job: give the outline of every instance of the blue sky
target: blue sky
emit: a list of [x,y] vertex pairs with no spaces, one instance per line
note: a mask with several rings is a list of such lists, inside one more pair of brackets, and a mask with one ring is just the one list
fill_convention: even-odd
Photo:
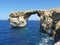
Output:
[[[0,0],[0,20],[7,20],[9,17],[9,13],[11,12],[20,11],[33,10],[39,10],[40,8],[40,10],[44,9],[55,8],[59,8],[60,6],[60,0]],[[36,16],[31,16],[30,19],[34,19],[38,18],[37,14]]]

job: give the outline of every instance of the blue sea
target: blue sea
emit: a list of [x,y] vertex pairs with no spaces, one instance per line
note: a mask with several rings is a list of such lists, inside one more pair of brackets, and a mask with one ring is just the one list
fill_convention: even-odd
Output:
[[40,21],[36,21],[30,20],[28,21],[26,27],[22,28],[12,28],[9,23],[8,20],[0,20],[0,45],[54,45],[54,41],[52,37],[49,37],[49,35],[41,32],[40,29]]

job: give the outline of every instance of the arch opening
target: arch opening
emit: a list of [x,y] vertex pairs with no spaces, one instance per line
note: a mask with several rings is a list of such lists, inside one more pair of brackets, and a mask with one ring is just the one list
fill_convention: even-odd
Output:
[[40,22],[38,14],[31,14],[29,18],[28,17],[27,26],[28,27],[31,29],[40,29]]
[[38,14],[33,14],[27,19],[30,20],[39,20],[39,18]]

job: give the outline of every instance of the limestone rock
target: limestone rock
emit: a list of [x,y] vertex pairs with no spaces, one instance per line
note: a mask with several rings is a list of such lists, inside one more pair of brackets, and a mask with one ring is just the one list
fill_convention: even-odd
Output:
[[[55,9],[43,10],[41,14],[41,11],[39,11],[40,17],[40,24],[43,30],[47,32],[46,33],[54,37],[56,39],[54,40],[59,39],[57,41],[59,41],[60,38],[59,34],[60,36],[60,8],[57,8]],[[59,37],[59,38],[58,38],[58,37]]]

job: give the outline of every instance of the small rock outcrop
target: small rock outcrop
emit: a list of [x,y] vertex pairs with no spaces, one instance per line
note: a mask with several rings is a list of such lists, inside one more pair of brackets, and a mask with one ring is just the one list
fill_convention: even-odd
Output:
[[27,23],[28,18],[33,14],[37,14],[40,18],[40,25],[42,28],[40,29],[42,29],[48,34],[54,37],[59,34],[57,33],[58,31],[59,29],[60,31],[60,8],[56,8],[54,9],[42,10],[34,10],[21,12],[14,12],[10,13],[9,18],[10,25],[13,27],[25,27]]

